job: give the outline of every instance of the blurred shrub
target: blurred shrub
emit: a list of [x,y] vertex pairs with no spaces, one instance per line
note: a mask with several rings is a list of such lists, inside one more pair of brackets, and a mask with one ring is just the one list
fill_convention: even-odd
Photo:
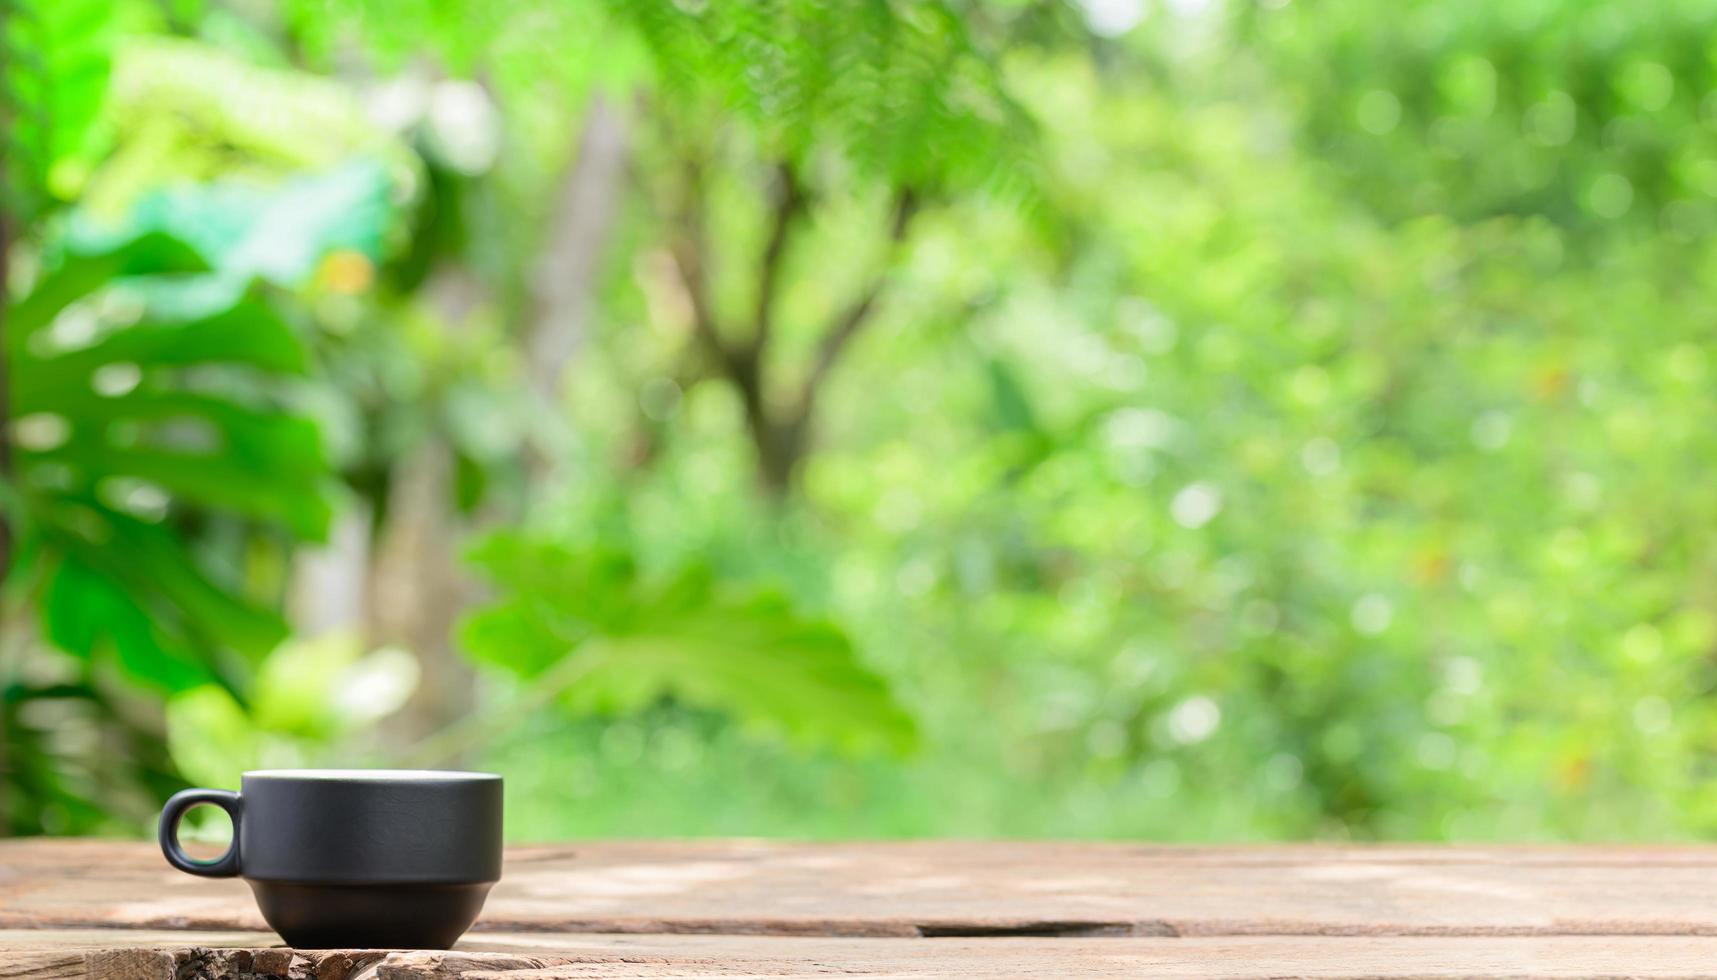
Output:
[[112,65],[112,53],[123,25],[117,6],[105,0],[20,0],[6,7],[0,41],[0,84],[5,112],[4,204],[11,224],[37,219],[59,202],[71,200],[80,192],[94,161],[100,157],[104,133],[99,122]]
[[[50,656],[6,678],[7,824],[14,830],[81,831],[103,827],[101,782],[131,774],[97,775],[88,768],[124,770],[125,753],[106,761],[60,751],[58,737],[77,728],[114,727],[146,742],[157,729],[122,706],[128,690],[142,689],[160,696],[211,683],[239,692],[258,663],[288,632],[283,619],[242,583],[243,576],[193,549],[187,530],[208,520],[267,525],[289,535],[312,539],[324,533],[331,513],[327,466],[314,425],[278,404],[278,380],[306,370],[305,352],[295,333],[260,295],[217,304],[186,303],[186,275],[205,268],[195,253],[173,238],[151,233],[94,252],[67,246],[5,312],[10,421],[15,437],[6,486],[8,597],[34,610],[42,639],[71,657],[61,663]],[[144,773],[156,792],[173,778],[164,766]]]
[[[475,723],[437,744],[507,771],[517,833],[1043,834],[1172,837],[1654,837],[1710,835],[1717,823],[1709,760],[1717,735],[1717,562],[1710,546],[1711,366],[1717,142],[1709,4],[1252,2],[515,4],[303,0],[260,27],[225,8],[190,26],[274,65],[309,64],[344,81],[255,66],[183,40],[133,46],[114,69],[118,107],[76,139],[29,158],[33,207],[78,195],[128,231],[163,228],[206,252],[227,286],[259,274],[309,301],[321,408],[345,477],[381,518],[395,461],[436,437],[455,449],[460,512],[525,528],[490,536],[474,556],[496,591],[468,622],[464,641],[493,684]],[[359,656],[283,646],[269,656],[323,680],[249,694],[244,680],[280,631],[271,616],[249,621],[242,657],[152,577],[136,595],[118,571],[65,563],[68,603],[61,641],[118,665],[112,623],[150,626],[128,631],[132,660],[173,667],[175,754],[210,775],[246,754],[310,760],[323,740],[364,737],[320,709]],[[562,394],[571,429],[542,444],[513,401],[545,228],[596,90],[630,137],[625,198]],[[30,660],[8,703],[25,772],[71,758],[43,701],[98,698],[124,740],[109,756],[152,773],[144,794],[85,779],[53,827],[91,829],[175,779],[137,683],[86,684],[71,657]],[[313,500],[263,506],[220,470],[216,487],[173,496],[158,524],[222,593],[268,607],[283,553],[325,518]],[[76,1],[37,12],[74,55],[113,23]],[[778,500],[757,494],[759,451],[784,432],[795,437]],[[526,515],[516,463],[524,444],[545,450],[555,476]],[[365,126],[357,93],[395,114],[398,140]],[[118,354],[88,366],[115,392],[130,376]],[[197,756],[197,729],[224,732],[233,755]],[[55,58],[74,77],[106,77],[104,59]],[[910,755],[793,751],[802,746],[916,748]]]
[[392,647],[365,652],[358,636],[348,632],[336,632],[288,642],[271,654],[256,674],[244,703],[220,686],[207,685],[175,694],[167,704],[167,740],[175,763],[195,785],[237,788],[239,773],[254,768],[333,767],[353,764],[354,757],[379,755],[379,747],[362,745],[364,732],[402,707],[418,682],[418,662],[409,652]]

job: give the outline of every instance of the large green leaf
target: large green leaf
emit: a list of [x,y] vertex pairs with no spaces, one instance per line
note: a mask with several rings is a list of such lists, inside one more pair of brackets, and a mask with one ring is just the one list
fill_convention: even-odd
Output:
[[15,378],[10,415],[23,424],[21,472],[26,490],[32,488],[31,474],[50,473],[52,482],[95,500],[112,494],[115,479],[141,480],[182,500],[284,524],[300,536],[314,538],[325,532],[330,512],[324,484],[327,476],[317,432],[308,421],[285,413],[265,400],[227,393],[255,389],[262,378],[305,368],[305,353],[290,327],[266,305],[253,300],[190,322],[160,322],[145,308],[103,313],[98,303],[80,302],[114,279],[150,270],[179,271],[189,264],[156,233],[97,256],[72,255],[11,313],[7,344]]
[[159,230],[187,240],[213,259],[219,275],[243,283],[257,278],[282,286],[299,286],[309,280],[326,254],[335,250],[353,251],[378,263],[386,249],[386,238],[399,221],[398,199],[411,188],[401,167],[390,168],[378,157],[363,155],[320,172],[293,175],[275,184],[260,184],[254,179],[175,184],[141,195],[123,223],[130,231]]
[[199,364],[239,364],[271,372],[300,373],[307,367],[306,352],[295,336],[272,309],[257,302],[245,302],[213,314],[185,322],[165,323],[149,322],[111,334],[87,346],[60,350],[51,357],[34,357],[30,374],[18,379],[14,389],[22,400],[33,402],[52,400],[58,392],[62,404],[84,401],[80,393],[65,391],[69,382],[88,378],[106,364],[133,363],[164,367],[184,367]]
[[660,585],[640,578],[628,556],[602,551],[581,552],[514,533],[489,537],[472,556],[501,589],[503,597],[466,619],[462,632],[464,647],[478,660],[499,665],[527,678],[574,678],[559,697],[570,710],[615,713],[634,711],[667,698],[732,714],[749,726],[782,732],[799,741],[851,750],[882,748],[901,751],[915,743],[914,723],[893,699],[885,682],[859,661],[847,636],[833,624],[800,615],[778,594],[732,596],[719,589],[705,569],[692,569]]
[[206,267],[192,250],[157,232],[92,253],[69,249],[8,312],[6,345],[11,377],[9,413],[16,436],[15,471],[6,497],[29,577],[42,582],[44,633],[56,646],[85,659],[111,658],[131,679],[170,691],[216,682],[237,686],[236,664],[270,651],[287,633],[281,618],[220,579],[193,556],[169,519],[193,510],[279,526],[303,539],[324,535],[330,516],[329,471],[317,431],[309,421],[283,408],[273,388],[278,378],[306,370],[307,355],[289,324],[256,296],[188,321],[164,315],[150,297]]
[[280,285],[302,285],[330,250],[352,250],[378,262],[397,229],[400,206],[413,197],[422,179],[421,162],[400,139],[372,121],[349,86],[302,72],[259,66],[213,46],[178,38],[130,37],[118,49],[109,103],[114,147],[81,198],[72,234],[81,241],[158,229],[189,243],[211,259],[222,282],[258,279]]
[[196,272],[206,269],[207,265],[199,255],[183,242],[161,233],[151,233],[126,239],[108,247],[78,254],[45,274],[28,293],[11,304],[5,320],[8,345],[19,347],[69,306],[117,279],[141,276]]
[[[95,502],[63,496],[50,498],[30,523],[43,548],[124,593],[159,625],[176,635],[178,647],[197,651],[209,665],[204,680],[216,675],[214,652],[224,648],[252,654],[266,653],[284,638],[286,630],[279,616],[246,600],[211,580],[198,566],[177,536],[167,529]],[[88,655],[96,649],[90,645],[62,645],[67,651]],[[64,624],[50,623],[54,630],[64,630]],[[56,614],[51,608],[44,611],[52,619]]]
[[108,577],[74,557],[61,559],[49,582],[42,610],[47,636],[57,647],[92,660],[102,650],[110,650],[121,669],[133,680],[169,690],[187,689],[209,681],[215,673],[166,623],[158,623],[118,578]]

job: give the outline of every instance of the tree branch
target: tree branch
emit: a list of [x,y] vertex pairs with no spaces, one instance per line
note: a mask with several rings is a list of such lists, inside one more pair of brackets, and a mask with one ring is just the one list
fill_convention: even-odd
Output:
[[894,255],[905,238],[911,222],[918,209],[918,196],[912,187],[903,187],[896,193],[889,232],[888,259],[875,277],[858,296],[835,320],[820,342],[816,355],[804,381],[791,425],[803,428],[813,410],[818,391],[852,339],[865,327],[886,284]]
[[559,181],[547,235],[531,269],[531,321],[526,341],[531,381],[546,404],[555,402],[565,369],[586,339],[590,306],[609,247],[631,152],[627,127],[618,109],[600,94],[591,99],[568,164]]
[[897,190],[890,209],[886,252],[882,268],[845,309],[835,317],[821,339],[798,396],[785,411],[770,408],[764,363],[775,325],[775,310],[783,284],[785,258],[793,228],[809,205],[808,193],[789,163],[778,163],[774,169],[776,193],[771,203],[768,233],[758,267],[758,284],[750,336],[738,341],[725,338],[709,292],[701,162],[694,157],[684,158],[684,177],[675,222],[679,228],[668,248],[691,313],[694,342],[713,358],[715,372],[734,385],[742,405],[746,425],[756,450],[760,482],[775,496],[785,493],[805,447],[819,389],[853,339],[871,319],[920,201],[914,188],[904,187]]
[[760,263],[759,282],[754,319],[754,329],[750,343],[750,353],[754,359],[761,359],[770,341],[773,329],[773,314],[787,242],[793,225],[808,203],[804,189],[790,163],[780,163],[775,167],[776,197],[772,211],[770,232]]
[[692,313],[694,335],[715,361],[719,370],[736,388],[741,400],[747,427],[762,460],[775,457],[779,430],[767,406],[761,364],[760,349],[753,344],[738,346],[724,339],[708,291],[708,273],[704,258],[707,253],[702,217],[701,169],[695,160],[687,160],[685,197],[679,218],[681,230],[671,249]]
[[701,165],[694,160],[687,160],[684,167],[685,186],[677,217],[679,232],[669,249],[691,309],[693,332],[725,370],[730,372],[737,361],[737,354],[722,338],[708,288],[708,274],[705,259],[707,252],[702,211],[703,186]]

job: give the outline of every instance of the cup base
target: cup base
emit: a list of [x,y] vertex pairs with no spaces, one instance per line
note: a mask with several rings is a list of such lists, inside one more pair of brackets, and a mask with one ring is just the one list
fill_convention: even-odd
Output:
[[449,949],[477,918],[493,883],[409,884],[325,883],[247,879],[264,918],[290,947],[304,949]]

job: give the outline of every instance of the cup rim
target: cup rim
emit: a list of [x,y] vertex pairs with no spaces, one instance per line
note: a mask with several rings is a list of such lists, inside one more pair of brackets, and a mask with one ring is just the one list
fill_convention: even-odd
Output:
[[362,782],[393,783],[499,781],[501,776],[494,773],[473,771],[418,769],[306,769],[267,769],[244,771],[241,776],[245,779],[261,779],[291,781]]

